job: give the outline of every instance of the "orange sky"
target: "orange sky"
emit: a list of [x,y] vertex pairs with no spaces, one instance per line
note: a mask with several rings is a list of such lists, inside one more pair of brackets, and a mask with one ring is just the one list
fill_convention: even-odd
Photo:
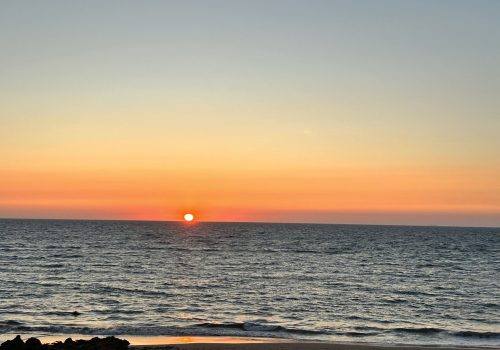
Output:
[[458,218],[464,214],[477,215],[486,221],[493,220],[500,209],[500,190],[497,179],[500,173],[498,169],[485,170],[451,169],[436,168],[432,169],[373,167],[369,168],[307,169],[293,169],[262,171],[220,169],[216,171],[156,169],[90,170],[14,170],[1,172],[0,211],[6,216],[42,217],[164,220],[179,220],[185,212],[193,212],[199,220],[222,221],[294,221],[328,222],[340,219],[349,222],[387,222],[386,216],[396,222],[406,216],[425,217],[432,213],[449,218],[455,213]]
[[4,5],[0,15],[0,159],[0,217],[177,220],[186,212],[194,212],[199,220],[468,225],[500,226],[500,85],[498,40],[500,29],[496,2],[431,4],[426,2],[354,5],[349,2],[289,2],[240,2],[222,1],[218,4],[151,1],[147,6],[136,2],[121,4],[119,14],[111,4],[84,3],[80,8],[61,2],[56,8],[35,2],[28,6],[14,2]]

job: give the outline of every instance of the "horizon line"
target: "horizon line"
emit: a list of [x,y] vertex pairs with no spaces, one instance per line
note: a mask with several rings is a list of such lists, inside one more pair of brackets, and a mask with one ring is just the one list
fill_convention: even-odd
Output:
[[38,218],[6,217],[0,217],[0,220],[30,220],[37,221],[35,220],[46,221],[95,221],[114,222],[118,221],[123,222],[144,222],[185,223],[188,225],[194,225],[197,223],[220,223],[235,224],[233,223],[242,224],[276,224],[299,225],[334,225],[365,226],[385,226],[408,227],[432,227],[455,228],[481,228],[500,229],[500,226],[463,226],[448,224],[444,225],[406,224],[387,224],[365,223],[335,223],[313,222],[295,222],[273,221],[227,221],[199,220],[188,222],[181,220],[159,220],[137,219],[103,219],[81,218]]

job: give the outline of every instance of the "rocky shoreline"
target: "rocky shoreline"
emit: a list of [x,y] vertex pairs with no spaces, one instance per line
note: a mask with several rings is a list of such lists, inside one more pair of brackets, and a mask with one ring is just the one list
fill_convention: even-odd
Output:
[[18,334],[14,339],[6,341],[0,345],[0,350],[127,350],[129,345],[129,341],[113,337],[100,338],[96,337],[89,340],[73,340],[72,338],[68,338],[63,342],[60,341],[52,343],[44,344],[38,339],[33,337],[28,339],[24,342]]

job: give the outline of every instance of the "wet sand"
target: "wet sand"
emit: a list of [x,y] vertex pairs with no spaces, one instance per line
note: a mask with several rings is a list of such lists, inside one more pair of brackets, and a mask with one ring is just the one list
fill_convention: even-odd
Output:
[[130,339],[132,350],[443,350],[486,349],[492,349],[495,347],[451,346],[413,345],[394,345],[362,343],[349,343],[315,342],[294,341],[289,339],[255,338],[215,337],[149,337],[144,339],[136,338]]

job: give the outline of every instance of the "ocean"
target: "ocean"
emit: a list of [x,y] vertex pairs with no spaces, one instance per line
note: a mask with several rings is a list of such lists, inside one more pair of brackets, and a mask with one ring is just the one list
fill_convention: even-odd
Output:
[[215,335],[288,338],[311,340],[370,342],[396,344],[440,344],[500,346],[500,228],[490,228],[236,223],[197,223],[116,221],[25,220],[0,220],[0,338],[4,340],[16,334],[41,336],[70,334],[131,336],[178,335]]

